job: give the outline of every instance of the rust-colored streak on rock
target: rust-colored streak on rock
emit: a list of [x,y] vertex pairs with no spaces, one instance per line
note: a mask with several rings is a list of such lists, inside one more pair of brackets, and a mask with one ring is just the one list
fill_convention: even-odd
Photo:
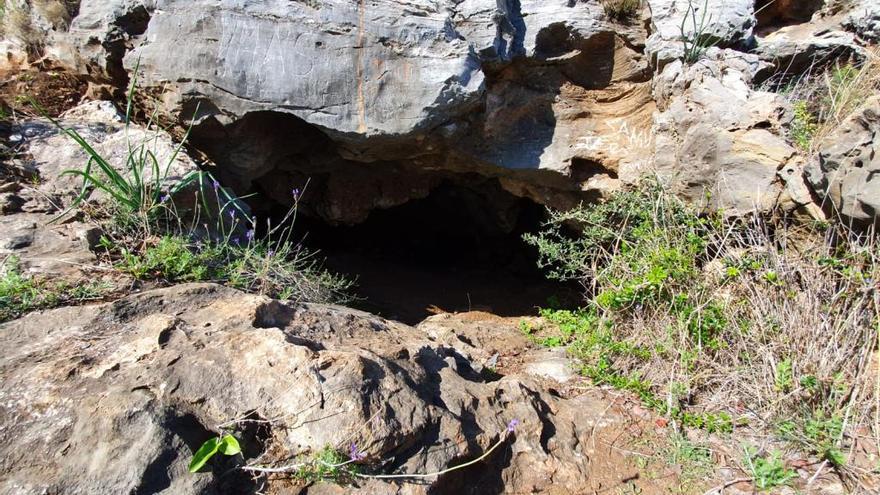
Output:
[[359,0],[359,18],[358,31],[357,54],[357,94],[358,116],[358,133],[366,133],[367,129],[366,120],[366,111],[364,91],[364,51],[365,47],[364,43],[365,39],[365,0]]

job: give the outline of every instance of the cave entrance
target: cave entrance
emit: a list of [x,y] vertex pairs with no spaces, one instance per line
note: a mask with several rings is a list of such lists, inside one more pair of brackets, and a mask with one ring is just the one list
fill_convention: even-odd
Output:
[[[227,126],[210,117],[193,129],[190,142],[216,163],[220,181],[248,199],[254,215],[271,218],[274,226],[289,211],[292,188],[304,190],[294,229],[294,240],[318,252],[328,269],[357,280],[355,307],[413,325],[434,313],[482,310],[501,316],[533,315],[551,300],[562,306],[579,302],[580,286],[546,280],[537,266],[537,251],[522,240],[522,233],[539,231],[546,212],[542,206],[506,191],[492,173],[460,162],[454,171],[443,167],[443,160],[422,154],[415,160],[390,157],[377,161],[351,160],[352,155],[364,158],[358,150],[345,149],[316,127],[293,115],[273,112],[254,112]],[[414,143],[420,150],[428,145]]]
[[538,231],[545,216],[544,208],[526,199],[517,198],[503,190],[495,179],[486,179],[475,187],[472,180],[465,187],[445,180],[425,197],[392,208],[372,210],[365,222],[349,226],[334,226],[315,218],[299,218],[296,230],[305,235],[304,244],[319,251],[328,269],[357,279],[356,295],[361,299],[352,306],[392,319],[414,325],[432,314],[444,312],[485,311],[501,316],[535,315],[538,308],[554,303],[565,307],[577,303],[579,291],[577,284],[564,284],[547,280],[537,266],[537,251],[522,240],[522,233]]

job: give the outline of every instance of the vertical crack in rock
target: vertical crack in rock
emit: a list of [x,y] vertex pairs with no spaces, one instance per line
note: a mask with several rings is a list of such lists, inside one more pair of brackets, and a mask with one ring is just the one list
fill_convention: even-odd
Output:
[[526,53],[524,44],[527,28],[523,18],[521,7],[520,0],[497,0],[496,25],[496,35],[495,46],[496,52],[502,60],[511,60]]

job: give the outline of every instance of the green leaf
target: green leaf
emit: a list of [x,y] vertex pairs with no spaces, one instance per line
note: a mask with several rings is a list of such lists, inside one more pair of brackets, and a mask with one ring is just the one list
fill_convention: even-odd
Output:
[[227,434],[221,439],[219,447],[220,452],[228,456],[232,456],[240,453],[241,449],[238,441],[231,435]]
[[205,464],[209,460],[216,454],[220,447],[221,440],[217,437],[210,439],[204,443],[202,445],[193,456],[193,458],[189,466],[189,471],[192,473],[199,471]]

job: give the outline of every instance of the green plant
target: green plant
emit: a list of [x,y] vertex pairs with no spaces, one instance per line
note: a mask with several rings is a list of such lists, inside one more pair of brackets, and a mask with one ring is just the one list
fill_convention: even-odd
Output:
[[779,452],[773,452],[768,455],[759,455],[757,451],[753,448],[747,447],[745,450],[744,463],[750,475],[757,490],[763,491],[767,491],[780,486],[788,485],[792,479],[796,478],[796,473],[792,470],[787,468]]
[[625,21],[636,15],[641,5],[641,0],[602,0],[602,5],[605,15],[610,18],[620,21]]
[[[140,279],[162,279],[169,282],[215,281],[221,282],[240,289],[283,299],[294,299],[315,302],[344,302],[352,282],[323,270],[315,258],[314,253],[285,241],[279,242],[256,238],[250,229],[240,240],[237,236],[217,242],[211,241],[193,241],[185,237],[172,235],[163,236],[156,243],[138,251],[122,248],[117,266],[122,271]],[[108,240],[103,245],[114,249],[114,243]]]
[[57,282],[53,283],[26,276],[21,273],[19,259],[11,256],[5,259],[0,265],[0,322],[13,319],[33,310],[50,308],[66,304],[74,304],[101,298],[110,290],[110,286],[104,282],[93,281],[72,285],[67,282]]
[[[61,174],[82,178],[82,185],[79,193],[61,217],[85,202],[97,189],[108,195],[115,203],[116,208],[125,213],[140,215],[148,222],[154,212],[163,207],[165,197],[170,197],[194,183],[204,181],[204,175],[198,171],[192,171],[173,183],[169,183],[169,174],[190,133],[191,127],[186,132],[181,141],[161,163],[149,145],[152,140],[148,138],[135,143],[129,140],[126,164],[112,164],[90,145],[76,129],[64,126],[41,110],[38,104],[31,98],[31,104],[36,108],[57,127],[79,145],[89,158],[83,169],[67,169]],[[135,75],[132,79],[128,92],[125,116],[126,134],[131,123],[137,79]],[[137,74],[139,63],[132,73]],[[147,126],[152,127],[153,116]]]
[[713,465],[711,451],[708,447],[701,445],[690,440],[681,433],[673,433],[670,437],[669,444],[665,451],[665,460],[668,465],[676,465],[680,467],[681,471],[681,479],[686,483],[705,479],[710,476],[713,470]]
[[[874,388],[864,363],[872,361],[877,348],[876,313],[872,294],[880,273],[874,237],[858,234],[839,224],[822,225],[815,230],[756,218],[728,220],[712,214],[699,215],[651,182],[645,182],[640,188],[619,192],[601,204],[583,205],[566,212],[551,212],[543,230],[525,237],[540,253],[539,263],[549,278],[578,279],[586,289],[583,310],[575,312],[541,311],[544,324],[529,334],[540,343],[566,346],[579,363],[581,373],[595,382],[631,392],[647,406],[682,426],[727,432],[744,423],[770,425],[797,417],[791,429],[796,445],[839,465],[856,428],[872,429]],[[751,416],[732,416],[733,404],[750,404]],[[814,411],[824,411],[824,419],[807,424]],[[829,418],[845,418],[837,431]]]
[[194,454],[189,466],[189,471],[192,473],[198,472],[212,457],[218,453],[228,456],[238,455],[241,451],[240,443],[231,435],[227,434],[225,435],[212,438],[203,443],[200,447]]
[[[709,32],[712,21],[712,15],[707,16],[708,8],[708,0],[704,0],[701,16],[699,21],[697,21],[697,12],[698,8],[694,6],[693,0],[688,0],[688,8],[683,16],[680,28],[680,32],[683,49],[683,60],[688,64],[692,64],[700,60],[708,49],[719,43],[720,39],[713,39]],[[687,27],[687,21],[691,19],[691,32],[689,33]]]
[[309,482],[328,481],[338,482],[352,474],[349,470],[353,469],[353,465],[346,456],[330,446],[327,446],[310,456],[303,459],[302,466],[297,470],[293,472],[293,476],[301,480]]
[[777,432],[782,438],[804,447],[836,467],[843,467],[846,463],[846,458],[839,446],[842,438],[844,424],[843,417],[838,414],[828,414],[821,410],[815,410],[808,414],[802,419],[797,421],[793,420],[782,421],[777,427]]
[[805,101],[796,101],[793,105],[794,116],[789,131],[792,138],[799,148],[808,151],[811,147],[812,140],[818,130],[818,125],[814,116],[810,111]]
[[789,392],[793,385],[793,376],[792,363],[791,359],[785,359],[778,364],[776,368],[775,379],[775,386],[778,391],[785,393]]

